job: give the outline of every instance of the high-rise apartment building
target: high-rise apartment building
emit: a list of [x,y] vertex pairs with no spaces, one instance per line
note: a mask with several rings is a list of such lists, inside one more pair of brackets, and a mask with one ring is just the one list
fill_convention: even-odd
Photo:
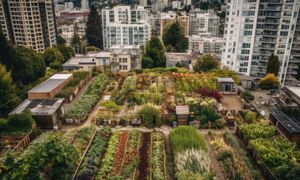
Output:
[[224,36],[226,42],[224,45],[222,56],[222,67],[226,66],[242,75],[253,76],[257,83],[258,80],[266,75],[266,70],[268,59],[271,55],[273,53],[278,56],[281,63],[280,71],[278,76],[282,83],[289,83],[295,80],[294,76],[300,62],[300,58],[298,48],[299,40],[298,40],[300,23],[299,14],[300,1],[296,0],[230,0],[227,5],[226,20]]
[[129,6],[119,5],[109,9],[102,9],[103,39],[104,49],[108,50],[115,45],[145,45],[150,38],[151,34],[151,29],[150,25],[148,21],[148,14],[144,7],[140,6],[131,7]]
[[32,49],[38,52],[44,52],[45,48],[50,47],[56,43],[56,30],[54,10],[54,4],[52,0],[0,0],[0,24],[5,36],[17,45],[27,47]]
[[213,11],[211,12],[205,12],[198,9],[199,10],[194,10],[190,12],[189,17],[189,34],[192,35],[206,34],[208,33],[212,36],[218,36],[219,34],[220,19]]

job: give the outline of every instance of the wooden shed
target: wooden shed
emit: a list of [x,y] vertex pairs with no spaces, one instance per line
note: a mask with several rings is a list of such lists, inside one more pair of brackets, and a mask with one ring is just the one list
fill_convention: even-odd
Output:
[[177,121],[178,125],[188,125],[189,115],[190,114],[189,111],[189,107],[186,105],[182,106],[176,106],[176,113]]

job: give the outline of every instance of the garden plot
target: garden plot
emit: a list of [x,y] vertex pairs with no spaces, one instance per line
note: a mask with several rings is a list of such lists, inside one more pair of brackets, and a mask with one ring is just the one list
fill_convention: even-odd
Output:
[[277,132],[276,127],[270,124],[270,122],[262,119],[258,118],[256,113],[249,110],[244,111],[246,112],[241,112],[241,116],[238,117],[239,126],[237,130],[237,136],[243,141],[254,160],[261,171],[263,176],[267,179],[297,179],[300,175],[296,173],[299,172],[300,162],[300,152],[297,148],[295,143],[290,142]]
[[103,134],[100,136],[96,134],[92,144],[77,173],[77,179],[129,179],[159,179],[163,180],[167,179],[166,156],[164,135],[160,132],[142,132],[137,130],[123,131],[115,130],[109,139],[110,131],[102,129],[98,133]]

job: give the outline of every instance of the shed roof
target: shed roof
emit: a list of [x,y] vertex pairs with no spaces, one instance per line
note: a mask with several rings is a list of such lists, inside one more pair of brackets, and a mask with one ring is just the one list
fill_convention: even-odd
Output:
[[176,106],[176,114],[179,115],[185,115],[189,114],[189,107],[187,106]]
[[47,92],[51,92],[52,91],[57,87],[63,83],[73,75],[71,74],[56,74],[54,75],[45,81],[35,87],[29,91],[27,92],[32,93],[38,93],[43,92],[43,93]]
[[229,77],[225,78],[219,78],[218,76],[217,81],[220,83],[234,83],[234,80],[233,79]]
[[277,120],[280,124],[282,124],[289,133],[294,134],[299,134],[300,132],[300,123],[299,118],[292,118],[287,115],[281,111],[279,110],[272,110],[271,113]]
[[55,113],[62,104],[64,100],[63,98],[54,98],[52,99],[37,99],[31,100],[27,99],[17,106],[14,110],[9,113],[12,114],[17,114],[22,113],[25,109],[29,109],[32,113],[32,115],[51,115]]

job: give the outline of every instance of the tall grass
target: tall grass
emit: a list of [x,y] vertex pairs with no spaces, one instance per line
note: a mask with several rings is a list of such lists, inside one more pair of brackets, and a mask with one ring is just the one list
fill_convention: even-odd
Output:
[[203,137],[198,131],[196,128],[189,126],[181,126],[177,128],[176,128],[170,132],[170,141],[174,156],[176,154],[184,151],[190,149],[194,149],[198,150],[201,149],[205,151],[207,151],[207,147],[205,143],[205,139]]

